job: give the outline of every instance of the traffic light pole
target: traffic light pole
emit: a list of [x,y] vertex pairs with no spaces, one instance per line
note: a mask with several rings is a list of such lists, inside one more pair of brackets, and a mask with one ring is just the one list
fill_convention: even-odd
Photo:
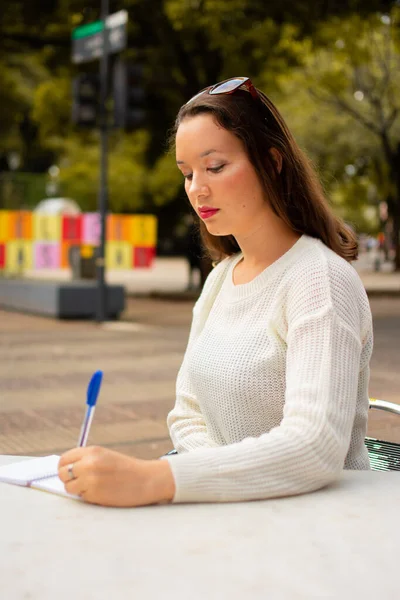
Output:
[[[100,61],[100,166],[100,175],[98,205],[100,217],[100,241],[99,252],[96,262],[97,284],[97,307],[96,318],[97,322],[102,322],[106,320],[107,312],[107,299],[105,277],[105,257],[106,235],[106,219],[108,204],[108,129],[107,108],[109,60],[107,44],[107,34],[105,26],[103,32],[103,52]],[[109,14],[109,0],[101,0],[101,19],[105,22],[106,18]]]

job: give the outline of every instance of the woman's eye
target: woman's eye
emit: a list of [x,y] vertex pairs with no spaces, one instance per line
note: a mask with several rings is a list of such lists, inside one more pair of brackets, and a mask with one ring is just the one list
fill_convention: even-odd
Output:
[[223,169],[225,165],[223,164],[216,167],[209,167],[211,168],[207,169],[213,173],[218,173]]
[[[223,164],[216,167],[209,167],[207,170],[213,173],[218,173],[224,168],[225,164]],[[185,180],[191,181],[193,178],[193,174],[191,173],[187,174],[183,174]]]

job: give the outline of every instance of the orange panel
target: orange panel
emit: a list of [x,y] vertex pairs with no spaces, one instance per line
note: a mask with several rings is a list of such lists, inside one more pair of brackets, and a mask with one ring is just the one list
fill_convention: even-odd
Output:
[[61,267],[62,269],[69,268],[69,259],[68,255],[70,247],[74,245],[69,242],[62,242],[61,245],[60,268]]
[[106,237],[107,241],[126,241],[128,238],[128,219],[130,218],[125,215],[114,214],[110,214],[107,216],[106,229]]
[[33,237],[32,212],[28,211],[15,211],[12,219],[13,237],[14,239],[31,240]]

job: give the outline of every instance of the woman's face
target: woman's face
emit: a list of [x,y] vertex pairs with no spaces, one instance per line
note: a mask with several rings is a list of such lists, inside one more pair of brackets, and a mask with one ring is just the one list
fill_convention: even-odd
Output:
[[247,156],[241,141],[229,131],[218,125],[211,115],[203,114],[184,119],[177,130],[176,141],[176,157],[178,166],[185,178],[185,189],[192,206],[202,220],[212,235],[232,235],[238,238],[248,235],[257,230],[268,212],[268,206],[262,186],[254,168]]

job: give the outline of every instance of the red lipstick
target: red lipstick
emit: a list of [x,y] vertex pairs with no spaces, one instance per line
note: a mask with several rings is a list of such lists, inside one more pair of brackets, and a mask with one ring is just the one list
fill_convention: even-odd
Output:
[[207,206],[203,206],[199,208],[199,214],[202,219],[207,219],[215,215],[220,210],[210,207]]

